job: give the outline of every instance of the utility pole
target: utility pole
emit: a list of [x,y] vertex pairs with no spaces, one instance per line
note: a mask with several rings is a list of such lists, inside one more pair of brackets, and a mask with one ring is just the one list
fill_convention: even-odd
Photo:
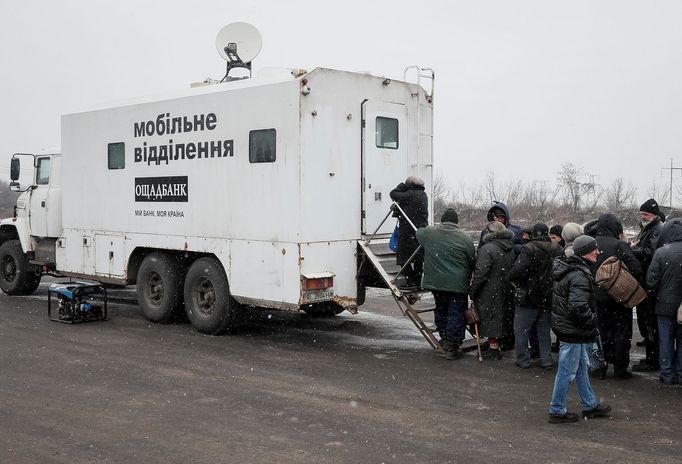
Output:
[[583,184],[585,187],[587,191],[587,196],[589,200],[589,195],[591,192],[592,196],[592,202],[593,206],[596,201],[596,186],[595,179],[599,177],[599,175],[588,173],[584,174],[589,178],[589,182]]
[[671,158],[670,161],[670,168],[660,168],[663,170],[669,170],[670,172],[670,185],[669,202],[669,206],[672,211],[673,186],[673,171],[677,170],[682,171],[682,167],[673,167],[673,158]]

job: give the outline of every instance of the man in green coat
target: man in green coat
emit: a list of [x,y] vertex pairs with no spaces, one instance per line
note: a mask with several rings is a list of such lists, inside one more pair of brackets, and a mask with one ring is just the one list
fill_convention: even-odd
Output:
[[432,291],[435,300],[434,321],[443,343],[447,359],[459,359],[462,355],[460,349],[465,333],[464,311],[467,307],[470,282],[475,263],[475,249],[472,239],[461,231],[458,225],[458,216],[454,209],[447,209],[443,215],[440,224],[418,229],[415,236],[425,251],[423,279],[422,287]]

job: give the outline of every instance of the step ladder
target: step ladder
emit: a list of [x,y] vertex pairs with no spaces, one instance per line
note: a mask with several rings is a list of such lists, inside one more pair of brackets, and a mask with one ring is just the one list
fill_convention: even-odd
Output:
[[394,202],[390,210],[371,236],[367,240],[358,240],[358,245],[364,254],[360,267],[367,261],[371,263],[392,294],[392,295],[403,315],[407,316],[414,324],[422,335],[437,352],[444,353],[442,345],[433,335],[435,330],[427,325],[421,317],[421,313],[433,312],[435,308],[425,309],[416,309],[413,305],[415,301],[424,290],[415,287],[409,288],[400,288],[398,282],[402,273],[421,250],[421,246],[413,253],[402,268],[396,273],[388,272],[385,267],[386,260],[382,260],[380,253],[370,245],[377,232],[394,211],[399,211],[407,220],[411,227],[416,228],[398,204]]

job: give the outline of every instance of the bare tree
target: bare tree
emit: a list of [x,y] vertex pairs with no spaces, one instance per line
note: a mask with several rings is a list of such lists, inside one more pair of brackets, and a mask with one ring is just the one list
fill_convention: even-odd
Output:
[[609,211],[622,211],[633,206],[635,201],[637,191],[635,187],[631,182],[626,185],[625,181],[621,177],[617,177],[611,181],[611,183],[605,188],[606,199],[605,197],[606,206]]
[[462,202],[463,207],[472,208],[470,209],[483,207],[486,203],[484,199],[483,187],[481,185],[475,184],[471,186],[467,186],[467,184],[460,180],[459,189],[460,194],[461,192]]
[[515,209],[522,205],[523,199],[524,181],[521,179],[512,179],[503,184],[500,192],[502,196],[496,200],[504,202],[510,209]]
[[448,208],[448,204],[450,200],[451,194],[446,178],[441,172],[437,172],[433,184],[433,201],[434,217],[439,217]]
[[485,187],[487,195],[489,199],[489,203],[492,203],[494,201],[499,200],[498,195],[497,188],[497,184],[494,171],[488,170],[486,174],[486,185]]
[[670,196],[669,185],[663,185],[659,184],[654,180],[651,186],[647,192],[648,198],[653,198],[657,200],[659,205],[666,205],[670,203]]
[[571,163],[564,163],[559,171],[557,179],[558,184],[562,187],[565,195],[565,200],[570,206],[575,217],[578,214],[582,200],[584,187],[583,186],[579,179],[583,173],[582,169],[577,167]]

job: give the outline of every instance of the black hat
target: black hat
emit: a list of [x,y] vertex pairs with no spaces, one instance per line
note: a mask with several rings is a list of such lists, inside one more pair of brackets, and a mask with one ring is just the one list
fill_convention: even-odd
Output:
[[560,225],[559,224],[552,226],[549,230],[549,234],[551,235],[555,235],[561,237],[562,235],[563,227]]
[[458,216],[457,212],[453,209],[452,208],[448,208],[443,214],[441,218],[441,223],[448,222],[454,223],[457,224],[458,222]]
[[549,229],[547,225],[543,223],[536,223],[532,228],[532,232],[531,237],[534,239],[542,239],[549,238]]
[[657,201],[652,198],[650,199],[649,199],[640,206],[640,211],[644,212],[648,212],[650,213],[658,216],[660,213],[659,207]]
[[573,250],[576,255],[580,256],[584,256],[594,250],[598,248],[597,241],[592,237],[588,235],[580,235],[573,243]]

